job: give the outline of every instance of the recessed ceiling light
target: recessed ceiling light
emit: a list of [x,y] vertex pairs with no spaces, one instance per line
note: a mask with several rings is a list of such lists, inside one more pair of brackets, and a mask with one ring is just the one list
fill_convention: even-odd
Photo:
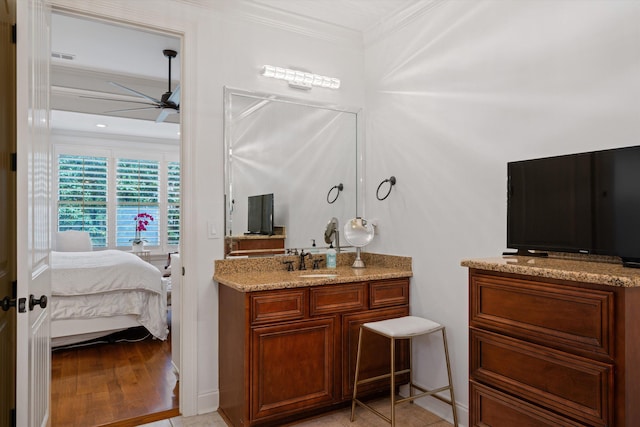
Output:
[[95,125],[97,126],[95,127],[101,128],[105,128],[108,126],[105,124],[100,123]]

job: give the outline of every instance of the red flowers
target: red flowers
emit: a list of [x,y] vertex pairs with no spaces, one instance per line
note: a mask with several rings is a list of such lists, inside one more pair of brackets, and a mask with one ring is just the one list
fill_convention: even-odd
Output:
[[146,231],[146,227],[149,223],[149,221],[153,221],[154,219],[152,215],[145,213],[139,213],[133,218],[136,222],[136,232]]

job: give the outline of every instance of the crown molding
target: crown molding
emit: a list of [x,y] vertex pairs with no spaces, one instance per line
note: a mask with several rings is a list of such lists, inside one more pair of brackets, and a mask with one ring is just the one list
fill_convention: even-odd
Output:
[[176,0],[177,2],[216,11],[230,18],[263,25],[285,31],[291,32],[341,45],[348,44],[353,47],[362,48],[363,44],[363,37],[361,32],[331,23],[318,20],[284,10],[273,8],[256,3],[233,0],[212,1],[208,0]]
[[366,30],[363,35],[363,45],[366,48],[376,43],[413,22],[417,19],[431,12],[448,0],[422,0],[404,9],[398,11],[394,14],[386,18],[371,28]]

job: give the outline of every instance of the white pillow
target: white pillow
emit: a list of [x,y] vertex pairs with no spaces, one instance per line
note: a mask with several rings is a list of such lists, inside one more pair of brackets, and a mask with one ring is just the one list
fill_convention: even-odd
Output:
[[56,235],[56,250],[62,252],[81,252],[92,251],[92,245],[89,233],[84,231],[67,230],[69,231],[57,232]]

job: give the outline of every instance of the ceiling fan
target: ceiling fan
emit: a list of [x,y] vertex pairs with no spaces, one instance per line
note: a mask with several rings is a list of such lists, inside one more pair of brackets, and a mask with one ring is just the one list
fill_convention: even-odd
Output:
[[[116,100],[122,102],[128,102],[139,103],[149,105],[146,107],[140,107],[127,109],[123,109],[107,111],[106,113],[117,113],[121,112],[145,110],[156,109],[161,109],[160,113],[156,119],[156,123],[164,122],[169,114],[175,114],[179,113],[180,105],[180,88],[179,84],[173,92],[171,90],[171,60],[177,56],[176,50],[166,49],[163,52],[164,56],[168,58],[168,91],[161,95],[160,100],[115,82],[109,81],[110,84],[141,98],[147,101],[138,101]],[[88,98],[101,99],[105,100],[106,98],[86,97]]]

